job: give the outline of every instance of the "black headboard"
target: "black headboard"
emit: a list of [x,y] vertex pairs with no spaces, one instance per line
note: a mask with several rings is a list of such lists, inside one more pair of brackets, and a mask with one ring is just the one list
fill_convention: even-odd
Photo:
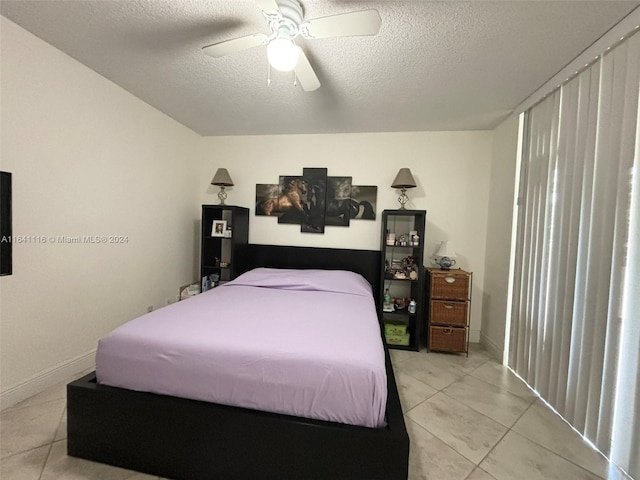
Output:
[[379,300],[381,256],[380,251],[305,247],[247,244],[238,246],[234,255],[237,273],[242,273],[257,267],[284,268],[346,270],[361,274],[371,284],[376,302]]

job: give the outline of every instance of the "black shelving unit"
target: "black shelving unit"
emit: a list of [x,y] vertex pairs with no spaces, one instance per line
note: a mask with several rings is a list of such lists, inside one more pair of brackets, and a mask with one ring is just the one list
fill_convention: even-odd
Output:
[[[381,249],[381,274],[379,312],[385,327],[385,337],[390,348],[419,351],[426,343],[425,313],[426,299],[424,257],[424,248],[426,217],[426,210],[402,210],[384,210],[382,216]],[[385,299],[387,293],[393,299],[392,306]],[[415,312],[408,304],[412,299],[415,303]],[[396,299],[406,299],[404,303]]]
[[[202,205],[201,242],[201,278],[218,273],[219,281],[224,282],[234,279],[237,275],[236,260],[235,256],[237,247],[248,243],[249,218],[249,208],[226,205]],[[214,236],[215,230],[215,224],[223,223],[230,232],[223,236]]]

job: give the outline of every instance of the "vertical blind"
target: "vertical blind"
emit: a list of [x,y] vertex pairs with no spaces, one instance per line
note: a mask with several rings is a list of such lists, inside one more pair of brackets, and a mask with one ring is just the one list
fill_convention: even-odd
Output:
[[509,351],[509,365],[570,423],[614,462],[636,478],[640,478],[640,137],[638,104],[640,95],[640,34],[634,34],[600,56],[597,60],[525,113],[525,122],[519,198]]

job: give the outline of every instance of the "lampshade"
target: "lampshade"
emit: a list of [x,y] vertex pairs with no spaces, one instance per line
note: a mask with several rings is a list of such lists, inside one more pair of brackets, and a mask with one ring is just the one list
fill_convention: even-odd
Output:
[[212,185],[220,186],[220,191],[218,194],[220,201],[220,205],[225,205],[225,201],[227,197],[227,195],[225,191],[225,187],[230,186],[235,186],[226,168],[218,168],[211,182]]
[[401,194],[398,199],[398,201],[400,204],[400,209],[404,210],[406,205],[409,200],[406,194],[406,189],[416,187],[415,179],[413,177],[409,168],[401,168],[391,186],[393,188],[401,188]]
[[269,63],[274,69],[285,72],[293,70],[297,64],[299,56],[299,49],[289,38],[276,38],[269,43],[267,47],[267,55]]
[[409,168],[401,168],[391,186],[393,188],[402,188],[406,189],[411,188],[415,188],[416,184],[415,180]]
[[436,254],[437,257],[443,257],[454,258],[457,256],[455,252],[453,247],[449,241],[442,241],[440,246]]
[[235,186],[226,168],[218,168],[211,182],[212,185],[223,186]]

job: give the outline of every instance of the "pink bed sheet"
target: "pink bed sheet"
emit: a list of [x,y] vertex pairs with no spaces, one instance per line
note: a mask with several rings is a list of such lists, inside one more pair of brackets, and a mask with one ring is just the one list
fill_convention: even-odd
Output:
[[369,285],[362,277],[351,272],[303,270],[256,269],[229,283],[194,297],[150,313],[124,324],[99,341],[96,359],[97,380],[101,384],[303,417],[375,428],[384,426],[387,391],[384,353],[375,306]]

